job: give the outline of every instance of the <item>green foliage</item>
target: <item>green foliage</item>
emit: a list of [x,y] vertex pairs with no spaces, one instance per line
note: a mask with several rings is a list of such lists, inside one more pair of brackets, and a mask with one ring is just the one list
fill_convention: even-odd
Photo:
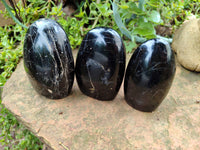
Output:
[[0,74],[0,86],[3,86],[6,81],[7,78],[9,78],[16,66],[19,61],[20,57],[22,57],[22,45],[21,45],[17,47],[16,43],[18,43],[21,39],[21,37],[24,37],[25,32],[20,32],[22,31],[22,27],[18,25],[16,25],[12,27],[5,26],[4,28],[0,27],[0,40],[1,38],[0,46],[0,70],[4,71]]
[[170,27],[174,28],[173,29],[173,31],[182,24],[184,20],[186,20],[189,16],[194,15],[199,18],[200,2],[200,1],[196,0],[195,1],[189,0],[181,1],[183,0],[174,0],[176,1],[168,0],[129,0],[128,2],[125,0],[116,0],[112,1],[114,2],[110,1],[112,3],[114,19],[117,25],[120,30],[125,36],[131,40],[131,44],[129,44],[128,49],[129,52],[129,48],[133,48],[137,46],[136,43],[137,42],[143,43],[146,39],[156,38],[162,38],[171,43],[172,39],[165,38],[158,35],[156,33],[155,27],[158,25],[162,25]]
[[125,0],[120,1],[116,0],[112,3],[113,8],[113,12],[115,21],[119,28],[122,33],[131,40],[134,44],[131,44],[135,47],[137,46],[135,42],[142,42],[146,40],[147,39],[156,38],[156,35],[155,26],[162,23],[161,17],[159,12],[157,10],[151,9],[146,9],[145,1],[143,0],[139,0],[139,2],[133,1],[126,2]]
[[[200,5],[200,1],[196,1],[196,2],[192,0],[183,1],[183,2],[180,0],[175,1],[177,2],[171,3],[171,6],[167,6],[166,9],[168,10],[168,14],[166,11],[166,10],[161,13],[164,15],[166,15],[163,13],[166,13],[168,17],[174,18],[174,23],[173,28],[175,29],[181,25],[183,21],[187,19],[189,17],[187,16],[196,15],[194,16],[199,17],[200,11],[199,12]],[[169,18],[169,20],[173,20],[171,19]]]
[[0,143],[5,146],[5,149],[19,150],[20,149],[39,150],[42,149],[42,143],[34,136],[26,129],[25,129],[23,125],[19,124],[19,123],[13,115],[5,108],[1,105],[0,106],[0,112],[2,116],[1,116],[0,120],[1,138]]
[[[103,2],[98,4],[94,1],[90,3],[87,0],[86,3],[85,1],[80,9],[79,13],[72,17],[67,17],[67,19],[62,18],[64,17],[59,17],[57,20],[62,26],[66,32],[70,41],[70,42],[72,49],[74,49],[78,47],[81,43],[84,36],[88,31],[95,27],[102,26],[112,26],[113,29],[117,29],[117,25],[116,27],[114,20],[112,18],[111,13],[112,15],[112,11],[110,8],[110,3],[107,2],[109,1],[105,1]],[[90,11],[88,12],[85,10],[89,9]]]
[[77,48],[81,43],[82,42],[83,32],[83,28],[84,20],[79,20],[81,21],[77,20],[79,19],[73,18],[68,17],[67,19],[61,18],[57,19],[58,23],[62,24],[63,29],[68,33],[68,35],[67,33],[72,49],[73,49]]
[[200,12],[200,1],[198,0],[147,0],[146,7],[148,9],[156,9],[160,14],[163,21],[162,24],[163,25],[171,26],[173,29],[173,31],[183,23],[183,21],[187,20],[189,16],[193,15],[197,17],[198,19]]

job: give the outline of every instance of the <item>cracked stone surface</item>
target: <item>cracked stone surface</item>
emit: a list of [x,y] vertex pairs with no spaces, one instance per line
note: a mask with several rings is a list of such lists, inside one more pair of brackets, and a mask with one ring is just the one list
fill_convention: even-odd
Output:
[[[126,150],[138,149],[136,150],[151,149],[160,149],[164,150],[173,149],[187,150],[185,149],[200,150],[200,74],[188,71],[181,67],[177,63],[177,69],[174,81],[168,95],[157,109],[152,113],[146,113],[135,110],[126,103],[124,99],[123,86],[122,86],[118,95],[113,101],[99,101],[88,97],[82,94],[78,88],[76,81],[73,87],[71,95],[61,100],[51,100],[37,94],[32,87],[25,73],[23,66],[23,62],[21,61],[16,70],[8,81],[4,87],[2,98],[2,102],[23,124],[46,144],[56,150],[66,150],[64,149],[79,150],[81,149],[86,150],[92,149],[99,150],[109,150],[113,149]],[[127,63],[130,56],[128,54],[127,59]],[[75,56],[78,51],[74,51]]]

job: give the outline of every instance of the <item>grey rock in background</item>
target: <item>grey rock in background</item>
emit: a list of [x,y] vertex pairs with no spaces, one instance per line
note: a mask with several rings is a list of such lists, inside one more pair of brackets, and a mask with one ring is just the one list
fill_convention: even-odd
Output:
[[200,19],[192,19],[183,23],[183,24],[175,33],[172,44],[172,49],[177,53],[177,57],[180,64],[187,69],[192,71],[199,72],[200,72]]

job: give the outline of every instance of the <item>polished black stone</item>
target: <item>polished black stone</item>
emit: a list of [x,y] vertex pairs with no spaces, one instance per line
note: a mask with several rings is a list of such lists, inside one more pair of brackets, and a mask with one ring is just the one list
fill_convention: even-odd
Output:
[[48,19],[40,19],[33,23],[29,28],[26,35],[24,42],[24,64],[25,70],[32,84],[36,91],[42,95],[52,99],[58,99],[63,98],[70,94],[72,87],[74,79],[74,62],[69,41],[65,32],[59,24],[55,21]]
[[76,76],[79,87],[82,92],[88,96],[92,97],[99,100],[110,100],[114,99],[118,92],[122,82],[124,74],[125,68],[125,49],[121,38],[117,32],[109,28],[99,27],[93,29],[89,31],[82,42],[81,46],[78,53],[76,64]]
[[166,41],[159,39],[153,39],[144,43],[137,48],[133,54],[130,60],[127,68],[125,77],[124,86],[125,98],[128,104],[134,108],[141,111],[150,112],[156,109],[160,104],[163,100],[167,94],[171,86],[174,76],[176,68],[174,54],[169,45]]

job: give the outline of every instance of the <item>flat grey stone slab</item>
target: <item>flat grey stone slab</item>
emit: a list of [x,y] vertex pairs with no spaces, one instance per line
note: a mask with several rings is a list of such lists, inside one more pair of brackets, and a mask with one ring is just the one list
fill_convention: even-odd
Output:
[[[23,62],[21,61],[16,70],[6,84],[3,91],[2,100],[3,105],[7,108],[31,131],[45,143],[55,150],[63,150],[67,149],[76,150],[113,150],[154,149],[160,149],[164,150],[173,149],[185,149],[200,150],[200,74],[187,71],[178,65],[175,78],[172,86],[168,95],[159,107],[152,113],[146,113],[135,110],[126,103],[124,99],[123,86],[122,86],[118,95],[113,101],[99,101],[88,97],[82,94],[78,88],[76,81],[75,81],[71,95],[61,100],[51,100],[37,94],[31,85],[25,73],[23,66]],[[127,59],[127,63],[130,56],[128,54]]]

